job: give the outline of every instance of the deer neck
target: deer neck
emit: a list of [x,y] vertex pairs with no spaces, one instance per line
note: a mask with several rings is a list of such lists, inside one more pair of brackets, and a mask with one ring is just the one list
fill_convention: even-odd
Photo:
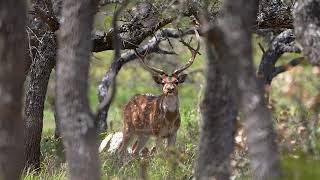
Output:
[[168,113],[177,112],[179,108],[179,99],[177,94],[171,95],[165,95],[163,94],[161,98],[162,99],[161,104],[161,109],[165,112],[170,112]]

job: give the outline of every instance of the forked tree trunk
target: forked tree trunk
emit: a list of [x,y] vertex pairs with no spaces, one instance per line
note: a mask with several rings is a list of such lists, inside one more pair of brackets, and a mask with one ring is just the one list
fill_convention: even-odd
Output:
[[24,77],[24,66],[26,43],[25,33],[26,11],[25,2],[22,0],[13,0],[9,1],[5,0],[0,0],[0,98],[0,175],[0,179],[5,179],[16,180],[20,178],[21,173],[23,166],[23,132],[22,109],[22,97]]
[[229,82],[227,79],[223,68],[224,64],[215,58],[213,47],[208,43],[207,48],[208,67],[207,65],[207,84],[204,99],[201,106],[202,112],[202,117],[201,132],[199,150],[199,156],[197,162],[195,174],[196,179],[202,180],[213,179],[222,180],[229,179],[230,173],[229,171],[230,167],[230,155],[233,151],[234,145],[235,123],[237,114],[235,109],[235,105],[232,99]]
[[96,0],[65,0],[63,3],[62,16],[63,20],[58,38],[59,47],[57,60],[56,105],[59,120],[61,121],[61,133],[66,152],[66,159],[68,164],[69,178],[73,180],[93,180],[100,179],[97,137],[96,130],[94,124],[94,118],[90,110],[87,96],[88,78],[90,51],[92,48],[91,33],[93,26],[93,21],[96,5]]
[[264,99],[264,94],[263,83],[257,80],[253,64],[251,40],[252,35],[250,29],[254,24],[256,17],[258,5],[258,0],[227,0],[224,1],[223,12],[224,16],[221,18],[218,26],[212,29],[210,40],[215,46],[218,58],[225,66],[228,79],[232,82],[236,97],[238,108],[241,112],[242,117],[247,136],[247,141],[253,177],[253,179],[264,180],[271,179],[279,176],[279,155],[275,138],[275,134],[273,128],[272,115],[267,108]]

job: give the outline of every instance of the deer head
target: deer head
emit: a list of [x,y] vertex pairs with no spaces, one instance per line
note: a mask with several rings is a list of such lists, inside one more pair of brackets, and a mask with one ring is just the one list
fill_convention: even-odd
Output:
[[195,29],[195,33],[197,38],[198,43],[197,44],[197,48],[195,49],[185,42],[181,40],[182,43],[190,50],[192,55],[191,57],[185,65],[173,71],[173,73],[169,74],[168,74],[161,69],[156,68],[149,65],[145,63],[145,55],[142,55],[138,53],[136,49],[135,50],[136,55],[139,57],[141,63],[145,68],[146,69],[152,73],[153,73],[153,80],[158,84],[162,85],[162,90],[164,95],[177,95],[178,91],[177,89],[178,85],[184,82],[187,76],[187,74],[183,74],[182,72],[191,66],[193,63],[197,54],[199,53],[200,45],[200,38],[198,33]]

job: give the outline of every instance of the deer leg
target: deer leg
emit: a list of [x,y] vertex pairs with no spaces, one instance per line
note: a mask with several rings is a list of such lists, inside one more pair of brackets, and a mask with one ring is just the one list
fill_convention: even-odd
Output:
[[127,151],[127,148],[132,138],[132,135],[130,134],[124,134],[123,139],[120,146],[118,150],[118,152],[120,159],[123,159],[124,156]]
[[138,155],[140,152],[145,146],[149,138],[148,136],[143,135],[139,135],[138,137],[136,146],[134,146],[133,153],[134,155]]
[[175,133],[171,135],[167,138],[167,148],[171,148],[175,145],[176,141],[176,133]]

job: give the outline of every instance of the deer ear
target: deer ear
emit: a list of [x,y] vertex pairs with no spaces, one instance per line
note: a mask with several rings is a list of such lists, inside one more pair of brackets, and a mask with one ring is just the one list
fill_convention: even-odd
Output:
[[152,75],[153,80],[158,84],[162,84],[162,77],[159,75]]
[[178,83],[182,83],[186,80],[187,74],[182,74],[178,76]]

